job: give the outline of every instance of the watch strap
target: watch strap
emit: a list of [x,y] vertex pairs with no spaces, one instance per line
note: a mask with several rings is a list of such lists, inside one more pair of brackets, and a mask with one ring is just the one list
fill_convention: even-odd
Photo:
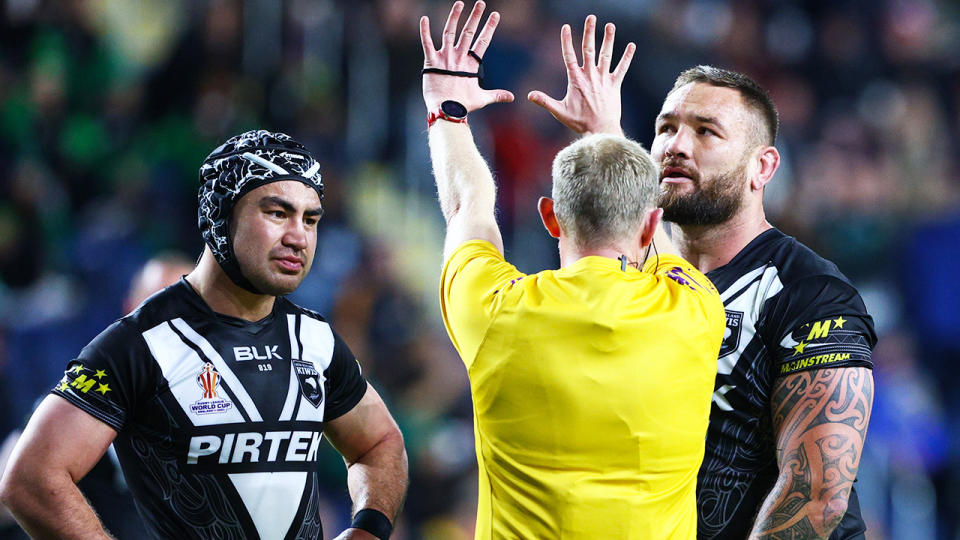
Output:
[[437,108],[436,110],[428,112],[427,119],[428,128],[431,127],[440,119],[455,123],[460,123],[467,124],[467,117],[458,118],[447,115],[441,108]]

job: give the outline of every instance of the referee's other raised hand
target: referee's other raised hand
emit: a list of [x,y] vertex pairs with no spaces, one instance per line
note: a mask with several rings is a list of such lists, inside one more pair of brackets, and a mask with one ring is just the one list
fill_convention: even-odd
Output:
[[[440,50],[436,49],[431,33],[429,17],[423,16],[420,20],[420,34],[424,55],[424,68],[471,74],[478,73],[483,56],[490,44],[500,18],[498,11],[491,12],[479,34],[476,33],[486,5],[483,1],[476,2],[457,40],[457,25],[465,4],[458,0],[453,5],[443,30]],[[486,90],[480,87],[479,80],[476,76],[433,73],[423,73],[423,97],[428,110],[436,110],[443,101],[454,100],[464,105],[468,112],[482,108],[491,103],[514,101],[514,94],[504,89]]]
[[578,133],[603,133],[623,135],[620,125],[621,111],[621,86],[636,49],[634,42],[628,43],[616,67],[611,71],[616,28],[613,23],[606,23],[598,58],[595,47],[596,16],[591,14],[585,20],[582,42],[582,65],[578,60],[573,44],[571,27],[567,23],[561,27],[561,51],[568,78],[566,96],[559,101],[538,90],[531,91],[527,96],[530,101],[545,108],[561,123]]

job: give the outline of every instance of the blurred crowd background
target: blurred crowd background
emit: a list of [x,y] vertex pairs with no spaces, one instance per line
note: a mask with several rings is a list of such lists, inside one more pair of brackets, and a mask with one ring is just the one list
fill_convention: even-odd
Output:
[[[173,251],[195,258],[202,249],[196,218],[197,168],[208,152],[229,136],[254,127],[286,132],[305,143],[319,159],[327,189],[314,269],[292,299],[326,315],[351,346],[369,379],[381,390],[407,438],[412,483],[395,538],[471,539],[477,489],[470,402],[466,374],[441,325],[437,297],[443,227],[427,156],[425,110],[420,94],[419,15],[430,15],[437,35],[451,3],[431,0],[135,0],[5,0],[0,21],[0,432],[18,429],[79,349],[124,311],[123,300],[135,272],[152,256]],[[489,0],[503,21],[485,58],[488,87],[511,89],[521,100],[470,115],[471,126],[500,184],[499,214],[508,258],[528,273],[558,264],[555,243],[544,233],[534,210],[537,196],[549,193],[551,157],[573,137],[544,111],[522,98],[536,88],[560,99],[566,86],[558,39],[561,23],[572,23],[577,38],[588,12],[618,24],[616,60],[628,40],[639,46],[624,87],[624,128],[647,147],[662,100],[679,71],[702,62],[744,71],[769,89],[780,110],[782,165],[766,195],[769,220],[838,264],[860,289],[877,326],[875,406],[857,484],[871,539],[960,539],[960,340],[960,285],[955,277],[960,257],[960,4],[945,0],[588,0]],[[342,463],[331,449],[322,465],[328,484],[325,532],[335,536],[350,516]]]

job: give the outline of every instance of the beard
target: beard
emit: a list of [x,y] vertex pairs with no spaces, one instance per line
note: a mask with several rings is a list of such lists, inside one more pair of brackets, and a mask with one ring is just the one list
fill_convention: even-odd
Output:
[[663,220],[682,226],[705,226],[721,224],[729,220],[742,206],[742,192],[745,181],[745,164],[731,171],[716,176],[704,183],[706,187],[701,187],[701,179],[699,174],[691,178],[697,189],[690,193],[679,193],[675,187],[669,185],[662,189],[658,198],[658,207],[663,208]]

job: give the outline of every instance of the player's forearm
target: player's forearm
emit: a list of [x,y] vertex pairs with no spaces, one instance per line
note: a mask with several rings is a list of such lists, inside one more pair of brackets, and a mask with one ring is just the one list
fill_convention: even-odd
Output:
[[104,529],[100,521],[77,487],[66,473],[59,475],[44,470],[28,476],[14,469],[7,472],[0,487],[0,499],[10,510],[22,528],[34,539],[61,539],[108,540],[112,538]]
[[408,485],[408,463],[403,441],[399,429],[388,433],[378,443],[359,459],[348,466],[348,487],[355,512],[368,507],[383,512],[393,523],[403,503]]
[[873,381],[870,369],[858,367],[814,370],[792,374],[778,382],[771,398],[773,420],[778,432],[778,461],[780,474],[776,484],[762,506],[754,525],[750,539],[795,538],[827,538],[842,520],[857,473],[872,406]]
[[472,212],[493,214],[496,197],[496,187],[489,169],[477,148],[468,125],[439,120],[429,129],[429,144],[432,163],[442,212],[448,223],[458,213],[467,209]]
[[798,482],[793,473],[781,476],[761,508],[749,540],[796,539],[808,540],[827,539],[840,522],[846,511],[849,488],[845,490],[845,495],[825,501],[815,497],[809,492],[809,483]]

